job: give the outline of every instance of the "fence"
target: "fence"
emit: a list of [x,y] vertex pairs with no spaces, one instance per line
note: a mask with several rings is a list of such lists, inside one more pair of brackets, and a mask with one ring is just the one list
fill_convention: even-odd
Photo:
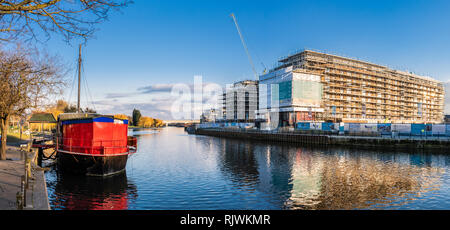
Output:
[[197,124],[196,127],[197,128],[203,129],[208,128],[240,128],[244,129],[249,128],[253,128],[255,124],[251,123],[245,123],[231,122],[227,122],[225,123],[205,123]]
[[[357,136],[363,136],[402,139],[427,139],[450,140],[450,124],[414,124],[368,123],[340,123],[318,122],[298,122],[294,128],[280,128],[273,130],[255,130],[256,132],[283,133],[293,132],[302,134],[323,135],[334,135]],[[251,123],[203,123],[197,125],[196,128],[205,129],[219,129],[223,128],[234,129],[246,129],[250,131],[254,129],[254,125]]]
[[383,136],[385,135],[394,137],[401,136],[416,137],[435,137],[439,136],[448,137],[450,136],[450,124],[397,124],[385,123],[381,124],[371,123],[332,123],[300,122],[296,126],[296,130],[307,131],[324,131],[342,133],[348,135],[371,136]]

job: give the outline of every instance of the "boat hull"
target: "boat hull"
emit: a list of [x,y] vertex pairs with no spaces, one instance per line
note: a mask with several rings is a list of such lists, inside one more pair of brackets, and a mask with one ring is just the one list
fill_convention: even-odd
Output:
[[109,176],[124,172],[125,170],[128,157],[128,154],[108,156],[82,155],[75,154],[63,152],[58,152],[57,161],[58,166],[58,170],[62,172],[81,175],[92,176]]

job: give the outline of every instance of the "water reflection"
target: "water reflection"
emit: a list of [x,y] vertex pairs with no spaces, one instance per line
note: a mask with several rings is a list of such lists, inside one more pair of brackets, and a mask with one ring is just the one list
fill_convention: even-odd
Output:
[[280,208],[287,209],[363,209],[396,208],[420,198],[425,193],[440,189],[441,183],[441,176],[446,170],[437,165],[447,165],[448,157],[434,157],[430,154],[421,154],[367,151],[360,151],[341,149],[316,149],[277,144],[252,143],[229,139],[223,139],[219,142],[222,147],[220,162],[220,167],[225,176],[243,186],[249,186],[267,194],[272,198],[271,202],[277,202]]
[[127,179],[126,173],[122,173],[117,175],[104,178],[100,177],[89,177],[64,174],[56,174],[57,179],[54,187],[50,187],[55,190],[51,192],[54,197],[51,200],[51,205],[53,209],[80,210],[124,210],[128,209],[128,204],[137,198],[137,188],[131,183]]
[[403,203],[420,195],[420,193],[426,192],[431,188],[439,188],[439,177],[442,172],[437,168],[428,167],[420,168],[413,165],[402,164],[394,161],[380,161],[372,157],[361,155],[354,155],[350,157],[338,154],[327,155],[321,155],[313,159],[314,163],[313,171],[307,164],[302,164],[303,159],[308,162],[310,153],[304,154],[297,154],[298,163],[294,165],[293,181],[294,187],[288,208],[336,209],[361,209],[382,207],[388,204],[394,205],[392,201]]
[[219,157],[221,162],[221,171],[229,174],[229,178],[239,187],[249,188],[252,189],[259,181],[258,163],[255,158],[254,149],[254,145],[243,143],[241,142],[233,143],[233,141],[223,139],[222,142],[224,148],[223,148]]
[[46,173],[50,201],[52,209],[450,209],[450,175],[448,171],[450,164],[450,155],[422,152],[375,151],[339,148],[311,148],[280,143],[268,143],[203,136],[189,135],[181,128],[163,128],[154,133],[134,133],[138,139],[138,152],[129,159],[127,166],[127,174],[109,178],[77,177],[73,178],[67,175],[59,175],[53,170]]
[[128,135],[131,136],[142,136],[154,134],[160,133],[159,132],[160,129],[154,129],[148,128],[150,129],[137,128],[133,128],[135,129],[128,129]]

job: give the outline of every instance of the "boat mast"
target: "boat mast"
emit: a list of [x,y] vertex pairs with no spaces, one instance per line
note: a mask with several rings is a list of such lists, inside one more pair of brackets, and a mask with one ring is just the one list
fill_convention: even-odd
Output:
[[81,82],[81,60],[82,62],[81,55],[81,45],[82,47],[81,43],[79,46],[79,50],[78,67],[78,90],[77,107],[77,113],[80,113],[80,94],[81,86],[80,88]]

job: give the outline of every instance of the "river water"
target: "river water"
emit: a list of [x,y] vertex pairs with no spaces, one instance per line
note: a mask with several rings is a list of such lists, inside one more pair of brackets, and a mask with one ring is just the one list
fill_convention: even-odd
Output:
[[138,151],[129,158],[125,173],[107,178],[85,177],[61,175],[54,169],[46,173],[50,204],[52,209],[119,209],[142,210],[185,209],[353,209],[450,209],[450,155],[445,153],[360,150],[340,148],[309,148],[296,145],[258,142],[205,136],[189,135],[181,128],[170,127],[157,130],[129,131],[134,135],[138,137]]

